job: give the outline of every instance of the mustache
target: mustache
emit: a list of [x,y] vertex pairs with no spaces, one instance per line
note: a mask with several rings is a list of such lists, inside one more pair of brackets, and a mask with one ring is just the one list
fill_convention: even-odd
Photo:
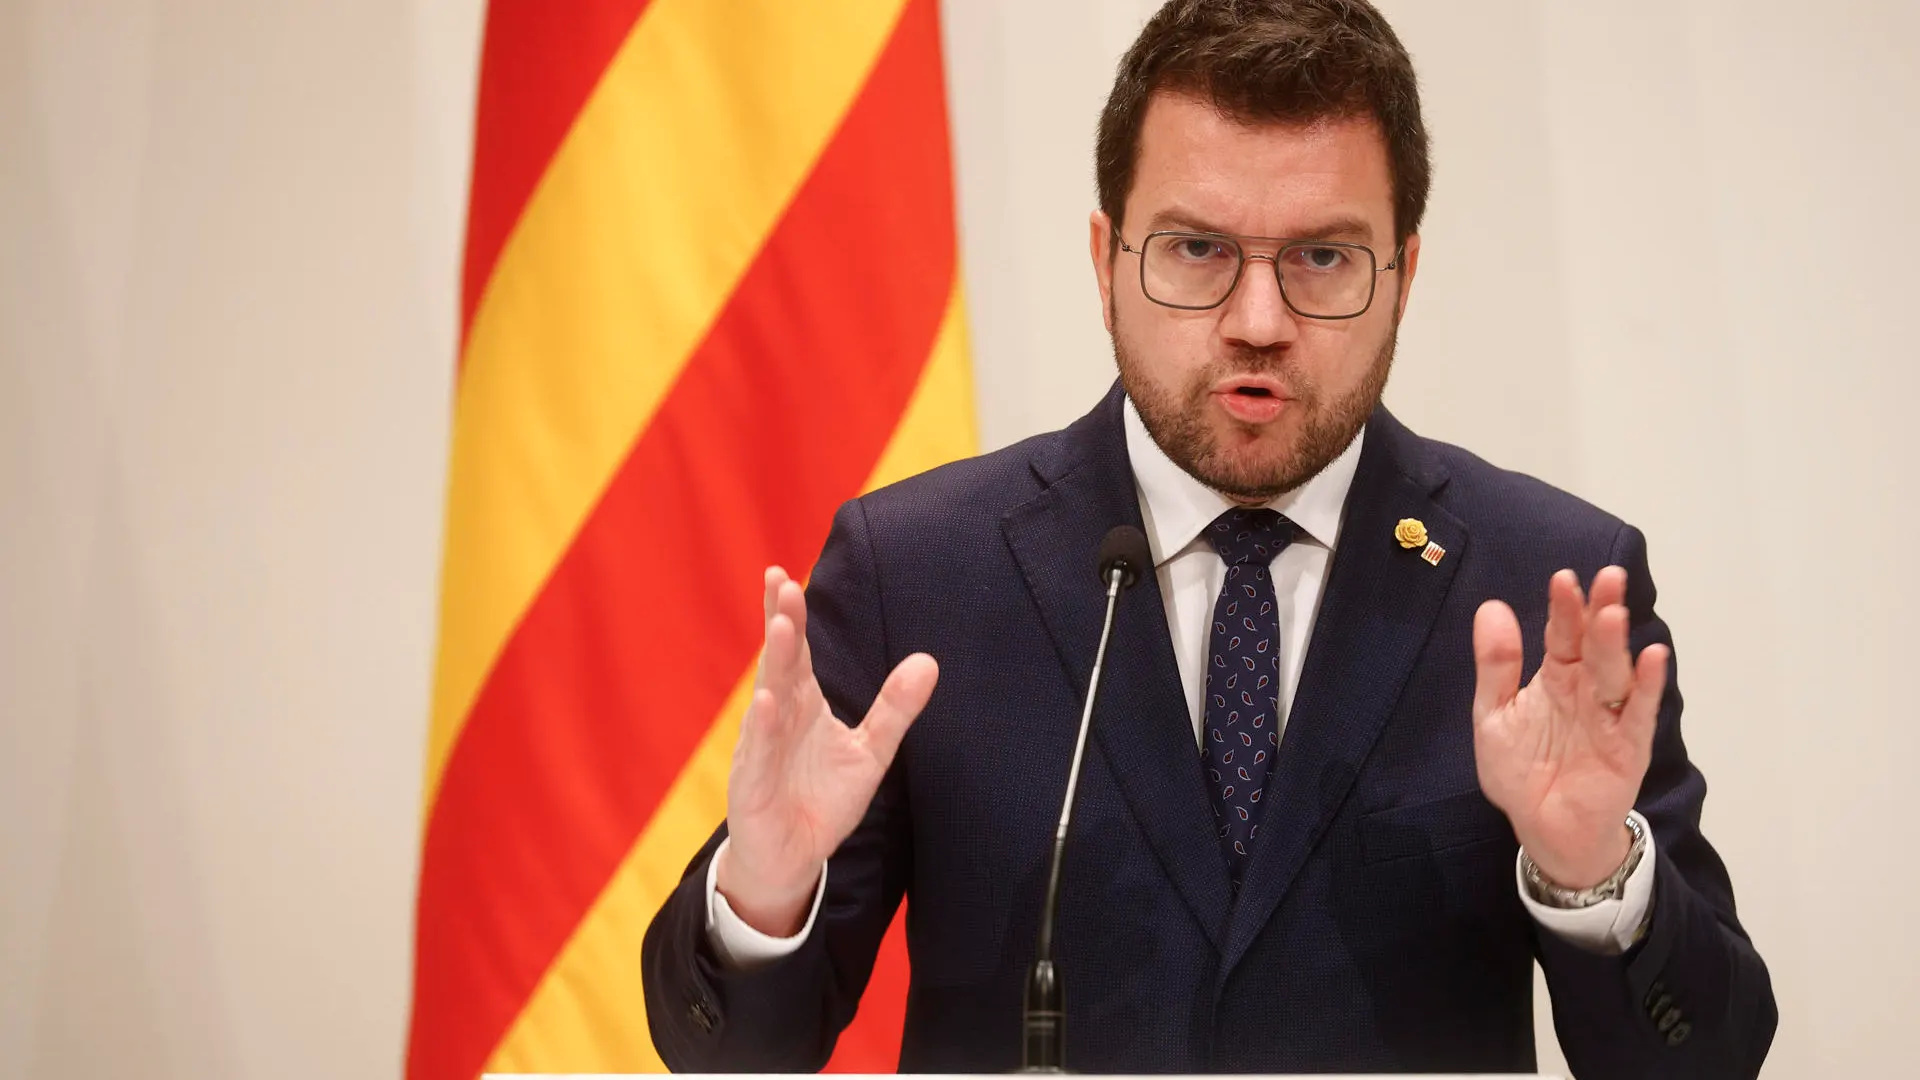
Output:
[[1229,374],[1239,373],[1267,375],[1280,375],[1285,369],[1288,349],[1280,346],[1258,347],[1241,345],[1231,347],[1214,365]]

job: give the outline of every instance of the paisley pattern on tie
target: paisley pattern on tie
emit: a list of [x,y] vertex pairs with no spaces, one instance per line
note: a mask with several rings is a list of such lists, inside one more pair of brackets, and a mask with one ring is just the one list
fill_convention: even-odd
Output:
[[1220,515],[1202,533],[1228,565],[1223,587],[1216,602],[1210,636],[1202,758],[1219,837],[1233,884],[1237,890],[1257,830],[1268,777],[1278,749],[1279,616],[1270,563],[1295,537],[1296,525],[1272,509],[1236,508]]

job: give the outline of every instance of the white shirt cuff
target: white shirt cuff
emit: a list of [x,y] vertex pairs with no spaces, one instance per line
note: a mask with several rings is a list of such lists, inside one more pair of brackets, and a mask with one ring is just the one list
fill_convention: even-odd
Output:
[[1620,955],[1633,945],[1650,910],[1655,876],[1655,840],[1650,825],[1637,810],[1630,814],[1636,819],[1648,838],[1644,855],[1625,883],[1620,895],[1585,908],[1575,909],[1554,908],[1535,900],[1528,891],[1518,857],[1515,864],[1516,883],[1523,904],[1537,922],[1571,944],[1587,951],[1607,955]]
[[731,842],[725,839],[710,860],[706,877],[707,917],[706,923],[709,942],[724,966],[736,969],[750,967],[776,960],[796,952],[810,934],[821,905],[826,883],[826,863],[822,864],[820,877],[806,922],[793,936],[784,938],[764,934],[741,919],[717,890],[716,879],[718,860]]

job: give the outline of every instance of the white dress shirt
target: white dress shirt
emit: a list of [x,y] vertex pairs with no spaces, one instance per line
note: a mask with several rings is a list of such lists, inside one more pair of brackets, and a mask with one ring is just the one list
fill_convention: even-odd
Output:
[[[1226,563],[1201,533],[1215,518],[1238,505],[1199,482],[1165,455],[1149,435],[1130,400],[1124,410],[1125,435],[1143,518],[1197,747],[1205,717],[1204,694],[1212,613],[1226,576]],[[1279,613],[1280,649],[1277,714],[1284,734],[1334,549],[1338,541],[1345,500],[1355,474],[1365,431],[1339,456],[1304,485],[1265,504],[1290,519],[1299,528],[1294,541],[1276,555],[1269,567]]]
[[[1198,750],[1204,718],[1204,689],[1211,614],[1225,577],[1226,564],[1200,533],[1219,515],[1237,505],[1195,479],[1166,455],[1148,433],[1131,400],[1124,408],[1124,430],[1142,515]],[[1265,504],[1289,518],[1299,529],[1294,541],[1275,556],[1270,569],[1280,614],[1280,671],[1277,713],[1284,723],[1290,712],[1339,533],[1346,499],[1356,472],[1365,436],[1364,430],[1345,451],[1307,483]],[[1541,924],[1582,949],[1616,955],[1632,944],[1651,904],[1655,862],[1651,828],[1641,819],[1649,847],[1619,897],[1577,910],[1549,908],[1529,895],[1516,860],[1516,887],[1527,910]],[[776,938],[760,933],[740,920],[714,886],[714,867],[710,864],[707,880],[708,930],[717,956],[735,965],[768,961],[796,950],[810,932],[824,891],[825,867],[807,923],[791,938]]]

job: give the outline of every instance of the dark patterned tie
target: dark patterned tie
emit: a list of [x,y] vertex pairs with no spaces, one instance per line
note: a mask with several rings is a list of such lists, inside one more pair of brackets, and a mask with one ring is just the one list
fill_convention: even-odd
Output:
[[1272,509],[1234,508],[1219,516],[1202,533],[1228,565],[1224,583],[1215,606],[1210,638],[1206,686],[1206,720],[1202,754],[1218,833],[1233,885],[1237,890],[1257,828],[1264,790],[1278,746],[1279,619],[1270,563],[1295,537],[1296,525]]

